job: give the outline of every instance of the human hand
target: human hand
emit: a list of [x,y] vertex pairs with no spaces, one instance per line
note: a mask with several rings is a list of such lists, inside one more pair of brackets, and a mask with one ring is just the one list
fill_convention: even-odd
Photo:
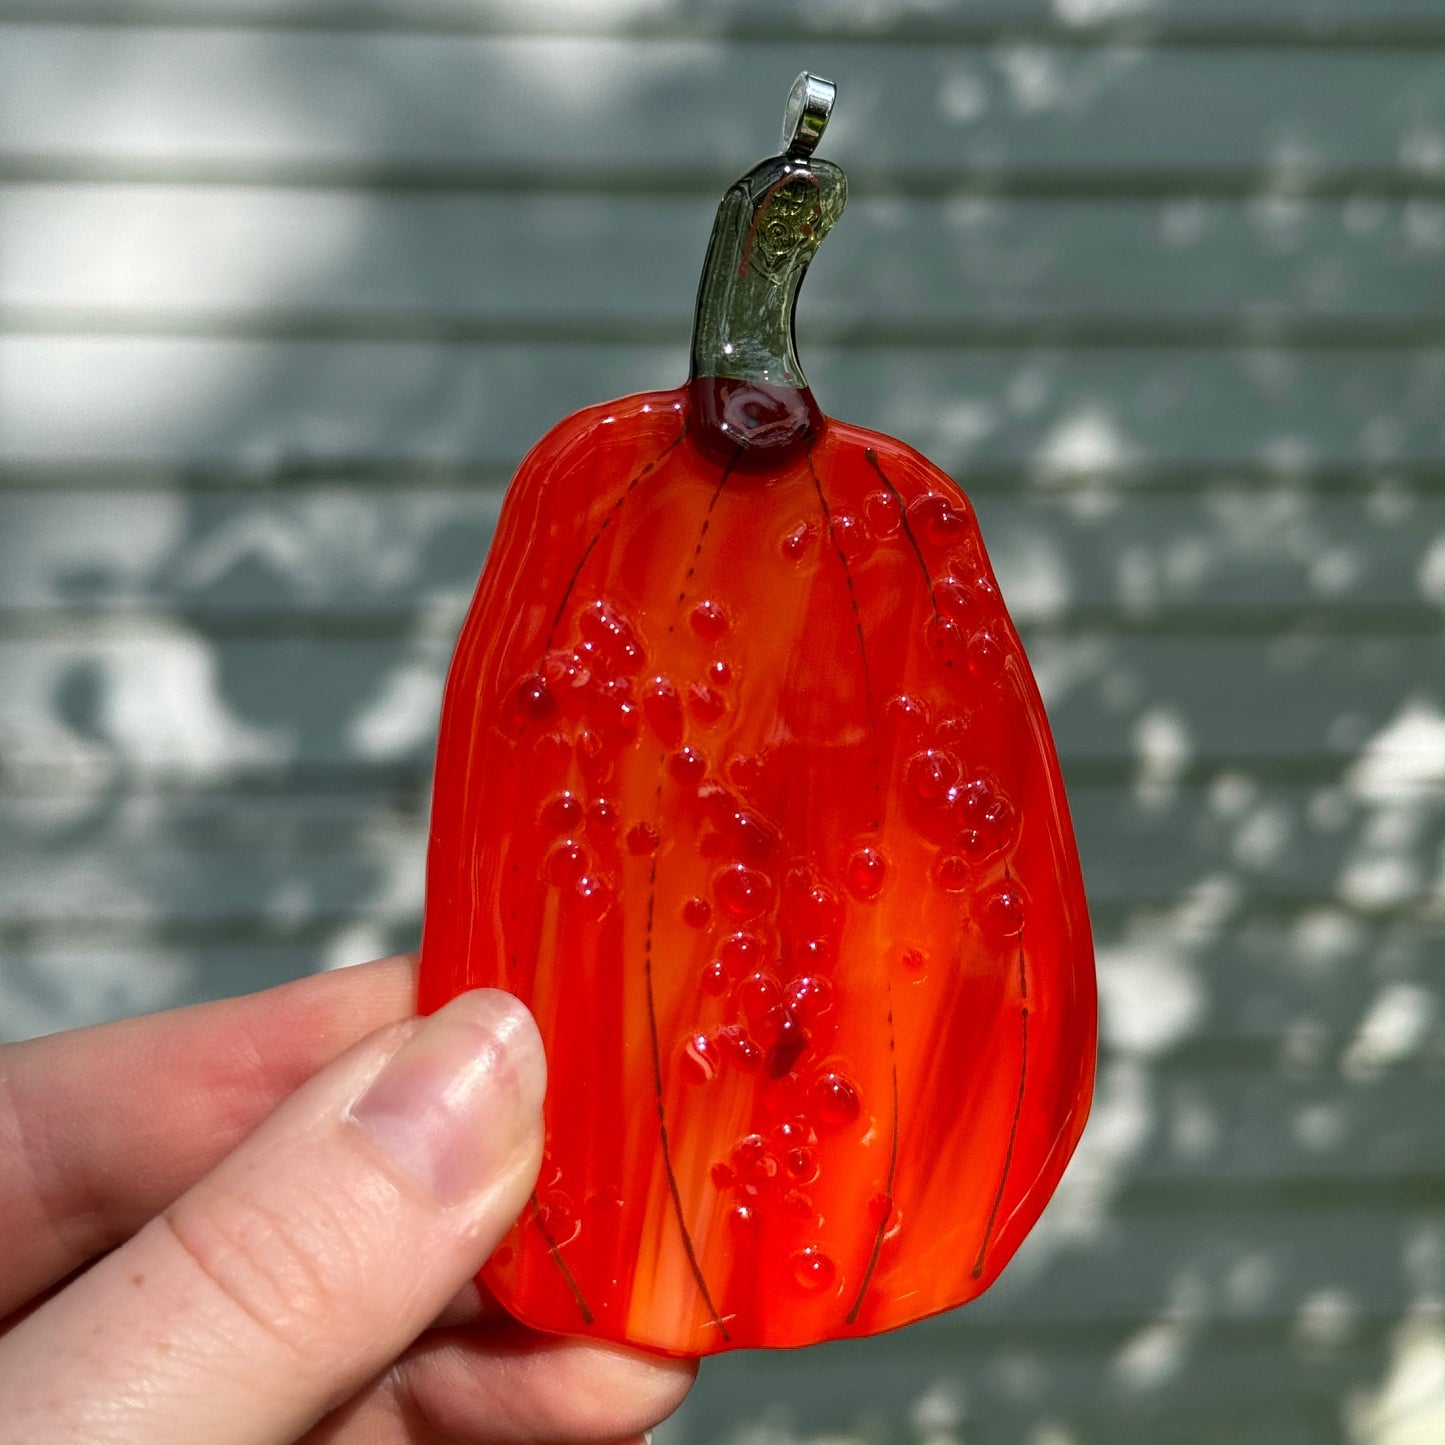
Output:
[[0,1441],[236,1445],[270,1442],[600,1442],[631,1438],[666,1417],[687,1393],[696,1365],[533,1332],[510,1320],[469,1281],[528,1199],[540,1162],[544,1058],[534,1023],[516,999],[488,989],[461,996],[428,1020],[412,1020],[413,961],[394,959],[317,976],[256,995],[0,1047]]

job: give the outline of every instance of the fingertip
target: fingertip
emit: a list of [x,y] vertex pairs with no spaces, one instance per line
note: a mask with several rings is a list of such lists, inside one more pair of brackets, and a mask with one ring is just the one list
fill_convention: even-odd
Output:
[[540,1036],[528,1010],[510,994],[485,988],[463,994],[420,1024],[350,1108],[349,1117],[379,1150],[441,1205],[461,1204],[493,1190],[498,1181],[526,1171],[539,1148],[546,1065]]
[[436,1019],[458,1020],[493,1035],[504,1049],[522,1090],[520,1105],[526,1111],[539,1112],[545,1094],[547,1078],[545,1047],[536,1020],[522,1000],[510,992],[492,988],[477,988],[459,995],[432,1016]]

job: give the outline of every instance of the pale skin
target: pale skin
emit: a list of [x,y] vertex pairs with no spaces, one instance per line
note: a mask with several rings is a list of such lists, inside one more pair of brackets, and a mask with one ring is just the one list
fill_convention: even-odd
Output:
[[540,1160],[544,1063],[534,1024],[515,999],[487,990],[465,995],[429,1021],[414,1020],[415,960],[399,957],[317,976],[259,994],[0,1047],[0,1442],[98,1441],[100,1445],[258,1445],[301,1440],[336,1445],[629,1442],[673,1412],[691,1384],[696,1364],[535,1333],[510,1320],[471,1279],[528,1199]]

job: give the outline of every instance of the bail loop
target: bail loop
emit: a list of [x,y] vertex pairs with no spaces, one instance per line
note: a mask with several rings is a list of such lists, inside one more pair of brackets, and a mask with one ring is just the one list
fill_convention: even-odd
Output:
[[832,82],[803,70],[794,81],[787,100],[780,144],[781,152],[791,158],[802,159],[811,156],[822,136],[829,120],[836,96],[836,86]]

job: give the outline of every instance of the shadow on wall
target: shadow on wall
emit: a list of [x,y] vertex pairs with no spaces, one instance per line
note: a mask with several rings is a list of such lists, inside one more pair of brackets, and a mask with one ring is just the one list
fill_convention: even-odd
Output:
[[[970,489],[1048,701],[1068,776],[1099,938],[1104,1040],[1096,1114],[1056,1204],[1000,1285],[976,1306],[889,1340],[711,1364],[672,1440],[1203,1441],[1408,1443],[1445,1434],[1445,1139],[1432,1115],[1445,1055],[1440,1019],[1445,498],[1439,487],[1445,355],[1437,346],[1445,206],[1336,193],[1312,180],[1380,134],[1445,146],[1425,70],[1344,68],[1334,85],[1391,84],[1385,114],[1335,116],[1312,73],[1266,55],[1008,45],[830,52],[815,63],[844,84],[834,152],[855,171],[854,209],[821,255],[804,306],[804,361],[828,410],[910,439]],[[70,85],[89,88],[88,134],[211,64],[237,77],[193,144],[210,156],[262,116],[255,152],[286,186],[238,181],[16,188],[0,215],[19,261],[18,379],[0,498],[0,826],[6,1030],[19,1034],[236,990],[414,945],[420,906],[427,774],[442,675],[512,465],[552,421],[581,404],[681,379],[692,290],[717,189],[757,149],[796,62],[786,43],[741,62],[723,46],[267,34],[184,35],[74,51]],[[1112,182],[1102,154],[1125,176],[1176,165],[1180,195]],[[1247,186],[1187,184],[1253,154]],[[912,121],[923,74],[940,132],[920,139]],[[688,102],[707,124],[686,134],[657,124]]]

